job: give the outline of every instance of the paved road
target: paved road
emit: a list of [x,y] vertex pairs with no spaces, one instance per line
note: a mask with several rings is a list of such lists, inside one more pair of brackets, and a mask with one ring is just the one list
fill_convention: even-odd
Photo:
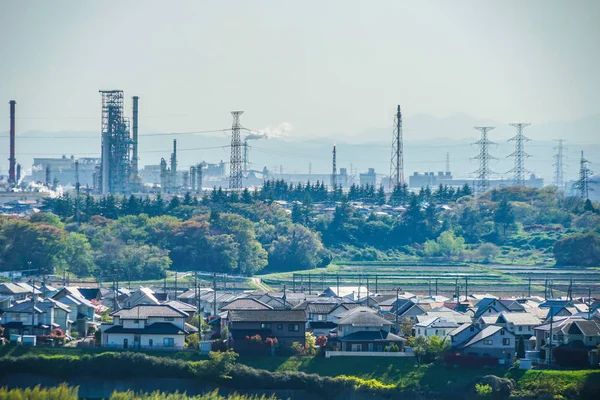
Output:
[[251,280],[254,285],[260,290],[267,292],[271,290],[261,282],[260,278],[254,277],[252,277]]

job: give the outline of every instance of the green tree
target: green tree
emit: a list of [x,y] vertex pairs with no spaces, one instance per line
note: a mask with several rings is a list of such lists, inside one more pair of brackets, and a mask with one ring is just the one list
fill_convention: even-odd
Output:
[[502,199],[495,209],[494,214],[494,221],[496,225],[502,227],[502,235],[506,237],[506,231],[508,227],[515,223],[515,219],[512,207],[510,203],[506,199]]
[[495,245],[491,243],[483,243],[478,247],[477,252],[478,256],[481,258],[483,262],[487,263],[493,261],[500,253],[500,249]]
[[591,266],[600,266],[600,236],[592,232],[582,234],[575,234],[558,240],[554,245],[553,251],[558,265]]

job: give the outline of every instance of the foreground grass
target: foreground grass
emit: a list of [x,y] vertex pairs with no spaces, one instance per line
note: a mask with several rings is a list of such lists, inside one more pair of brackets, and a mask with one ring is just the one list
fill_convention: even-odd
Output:
[[[275,396],[268,397],[264,396],[244,395],[234,394],[226,396],[220,395],[216,389],[215,391],[203,395],[193,396],[189,396],[184,393],[172,393],[170,394],[157,391],[150,393],[134,393],[133,391],[121,392],[114,392],[111,396],[109,400],[278,400]],[[70,387],[65,384],[52,388],[41,388],[39,385],[34,388],[20,389],[14,389],[0,388],[0,400],[42,400],[46,399],[59,400],[78,400],[82,398],[79,395],[77,387]]]

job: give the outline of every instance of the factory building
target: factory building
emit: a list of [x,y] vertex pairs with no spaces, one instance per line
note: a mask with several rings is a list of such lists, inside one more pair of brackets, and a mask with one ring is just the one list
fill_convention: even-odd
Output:
[[[437,175],[432,172],[425,172],[423,173],[415,172],[409,176],[409,188],[414,189],[419,189],[426,186],[433,187],[441,185],[439,184],[455,187],[461,187],[466,184],[470,186],[474,186],[475,179],[455,179],[450,172],[438,172]],[[528,179],[525,179],[524,184],[525,186],[537,188],[542,188],[544,184],[543,178],[538,178],[532,173]],[[512,179],[497,179],[495,180],[489,180],[490,188],[497,188],[514,186],[514,183]]]
[[24,177],[25,182],[32,182],[52,184],[55,180],[61,185],[68,185],[75,186],[76,182],[76,172],[75,163],[78,162],[79,166],[79,181],[81,186],[87,186],[92,187],[94,183],[94,174],[97,168],[100,164],[100,158],[81,158],[77,159],[73,156],[68,157],[64,155],[60,158],[34,158],[33,162],[31,175]]

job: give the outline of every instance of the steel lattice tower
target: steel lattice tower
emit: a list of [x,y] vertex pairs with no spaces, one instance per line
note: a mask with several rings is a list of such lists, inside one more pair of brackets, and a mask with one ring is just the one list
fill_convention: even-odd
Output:
[[579,179],[575,185],[578,192],[579,197],[585,200],[589,199],[589,179],[592,175],[592,171],[588,167],[589,161],[584,158],[584,154],[582,150],[581,155],[580,166]]
[[446,174],[449,174],[450,172],[450,154],[448,151],[446,154],[446,171],[445,169]]
[[240,128],[240,117],[243,113],[243,111],[232,111],[231,113],[233,117],[231,146],[230,166],[229,189],[242,189],[242,170],[243,166],[242,153],[242,149],[243,145],[241,139]]
[[563,164],[564,156],[564,152],[563,139],[558,139],[558,146],[554,148],[557,151],[554,157],[555,161],[553,165],[555,167],[554,180],[555,186],[560,190],[564,189],[564,162]]
[[129,120],[124,116],[123,103],[123,91],[119,90],[111,90],[109,91],[100,91],[102,98],[102,112],[101,116],[102,138],[102,149],[100,175],[100,190],[102,194],[117,193],[124,193],[129,191],[130,175],[131,166],[130,159],[130,149],[133,142],[130,137],[129,126]]
[[332,154],[333,158],[332,159],[332,166],[331,185],[332,189],[334,192],[337,186],[337,178],[336,157],[336,147],[334,143]]
[[490,160],[497,159],[489,154],[489,146],[496,144],[488,139],[488,132],[496,128],[494,127],[474,127],[481,132],[481,139],[473,144],[480,146],[479,147],[480,151],[478,156],[473,158],[479,160],[479,167],[475,174],[477,174],[476,187],[476,194],[480,194],[483,193],[489,189],[489,179],[492,172],[489,166]]
[[525,159],[531,156],[524,151],[524,143],[530,140],[523,135],[523,128],[524,128],[532,124],[528,123],[512,123],[509,125],[517,128],[517,135],[508,140],[511,141],[515,141],[515,151],[507,157],[514,157],[515,161],[514,168],[508,171],[507,173],[514,172],[513,183],[514,186],[525,186],[525,175],[526,171],[524,164]]
[[403,146],[402,116],[400,105],[397,106],[397,111],[394,122],[394,126],[392,142],[392,148],[390,168],[390,187],[402,185],[404,184],[404,169]]

